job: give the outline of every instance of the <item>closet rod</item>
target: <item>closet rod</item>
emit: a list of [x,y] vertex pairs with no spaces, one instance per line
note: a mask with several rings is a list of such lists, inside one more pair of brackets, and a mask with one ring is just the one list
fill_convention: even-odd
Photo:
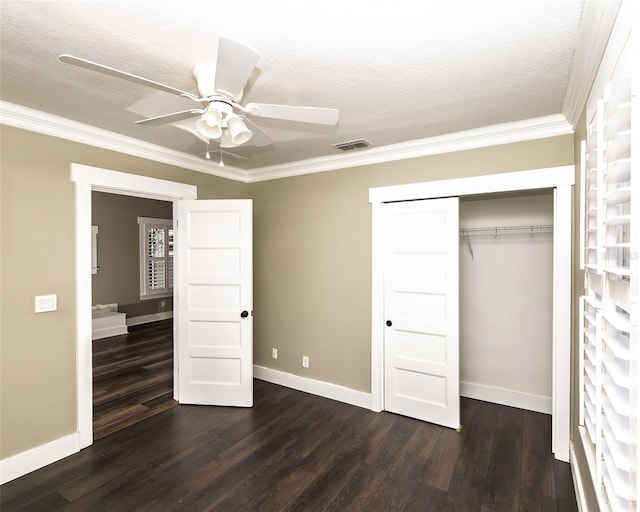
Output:
[[492,226],[482,227],[460,228],[460,236],[467,236],[475,234],[492,234],[496,235],[500,233],[512,233],[514,232],[529,233],[548,232],[553,231],[553,224],[546,224],[542,225],[530,225],[508,226]]

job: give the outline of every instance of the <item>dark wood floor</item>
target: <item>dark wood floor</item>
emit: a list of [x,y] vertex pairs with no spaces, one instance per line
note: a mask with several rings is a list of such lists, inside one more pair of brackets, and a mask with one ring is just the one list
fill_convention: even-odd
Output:
[[129,334],[111,337],[93,341],[93,416],[94,440],[136,423],[177,405],[173,398],[173,343],[172,330],[173,322],[171,319],[140,326],[129,327]]
[[[550,453],[550,416],[468,399],[462,399],[463,430],[459,432],[396,415],[371,411],[255,380],[253,409],[180,405],[168,408],[103,437],[81,452],[1,486],[1,511],[224,511],[357,511],[460,511],[577,511],[569,464],[555,461]],[[165,400],[166,390],[158,390],[156,400]],[[135,379],[130,374],[132,393],[136,393]],[[154,402],[153,396],[139,403]]]

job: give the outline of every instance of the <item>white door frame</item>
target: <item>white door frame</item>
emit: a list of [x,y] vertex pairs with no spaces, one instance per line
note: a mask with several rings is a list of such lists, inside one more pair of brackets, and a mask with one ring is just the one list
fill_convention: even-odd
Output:
[[372,411],[384,411],[384,275],[383,204],[388,202],[424,199],[552,188],[554,192],[553,291],[552,451],[558,460],[569,461],[570,407],[571,305],[572,189],[575,178],[575,169],[574,165],[486,175],[482,176],[373,188],[369,190],[369,200],[372,205],[372,307],[371,348],[372,378],[371,385]]
[[[75,182],[76,275],[76,351],[77,429],[79,436],[80,449],[90,446],[93,442],[92,322],[91,309],[92,304],[91,239],[92,191],[97,191],[173,202],[184,199],[197,199],[197,186],[190,185],[72,163],[71,168],[71,181]],[[176,382],[174,377],[174,395]]]

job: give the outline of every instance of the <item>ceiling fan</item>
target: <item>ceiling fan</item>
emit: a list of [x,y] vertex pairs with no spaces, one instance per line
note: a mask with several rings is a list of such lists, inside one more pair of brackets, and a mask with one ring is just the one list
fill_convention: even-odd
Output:
[[208,144],[212,140],[218,141],[221,148],[237,147],[250,141],[255,130],[262,132],[255,124],[248,120],[246,116],[267,118],[323,125],[335,125],[338,121],[338,109],[261,103],[241,104],[244,88],[260,57],[259,53],[252,48],[230,38],[219,37],[217,61],[213,63],[200,63],[193,67],[192,74],[197,86],[198,95],[107,66],[67,54],[60,55],[59,59],[64,62],[190,99],[199,104],[197,108],[161,115],[136,121],[137,124],[154,126],[168,124],[199,116],[196,122],[196,135]]

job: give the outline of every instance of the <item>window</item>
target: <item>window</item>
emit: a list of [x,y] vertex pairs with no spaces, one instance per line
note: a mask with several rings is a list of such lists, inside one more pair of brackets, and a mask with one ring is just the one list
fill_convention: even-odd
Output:
[[622,52],[600,95],[588,108],[587,140],[584,145],[581,206],[582,228],[581,265],[584,271],[584,293],[580,301],[580,431],[601,511],[637,511],[639,482],[638,461],[638,348],[637,333],[638,263],[635,257],[639,247],[637,204],[640,192],[637,147],[633,142],[638,125],[633,103],[637,77],[630,73],[630,54],[627,46]]
[[138,218],[140,238],[140,299],[148,299],[169,296],[173,293],[173,266],[174,244],[173,221],[169,219],[159,219],[143,217]]

